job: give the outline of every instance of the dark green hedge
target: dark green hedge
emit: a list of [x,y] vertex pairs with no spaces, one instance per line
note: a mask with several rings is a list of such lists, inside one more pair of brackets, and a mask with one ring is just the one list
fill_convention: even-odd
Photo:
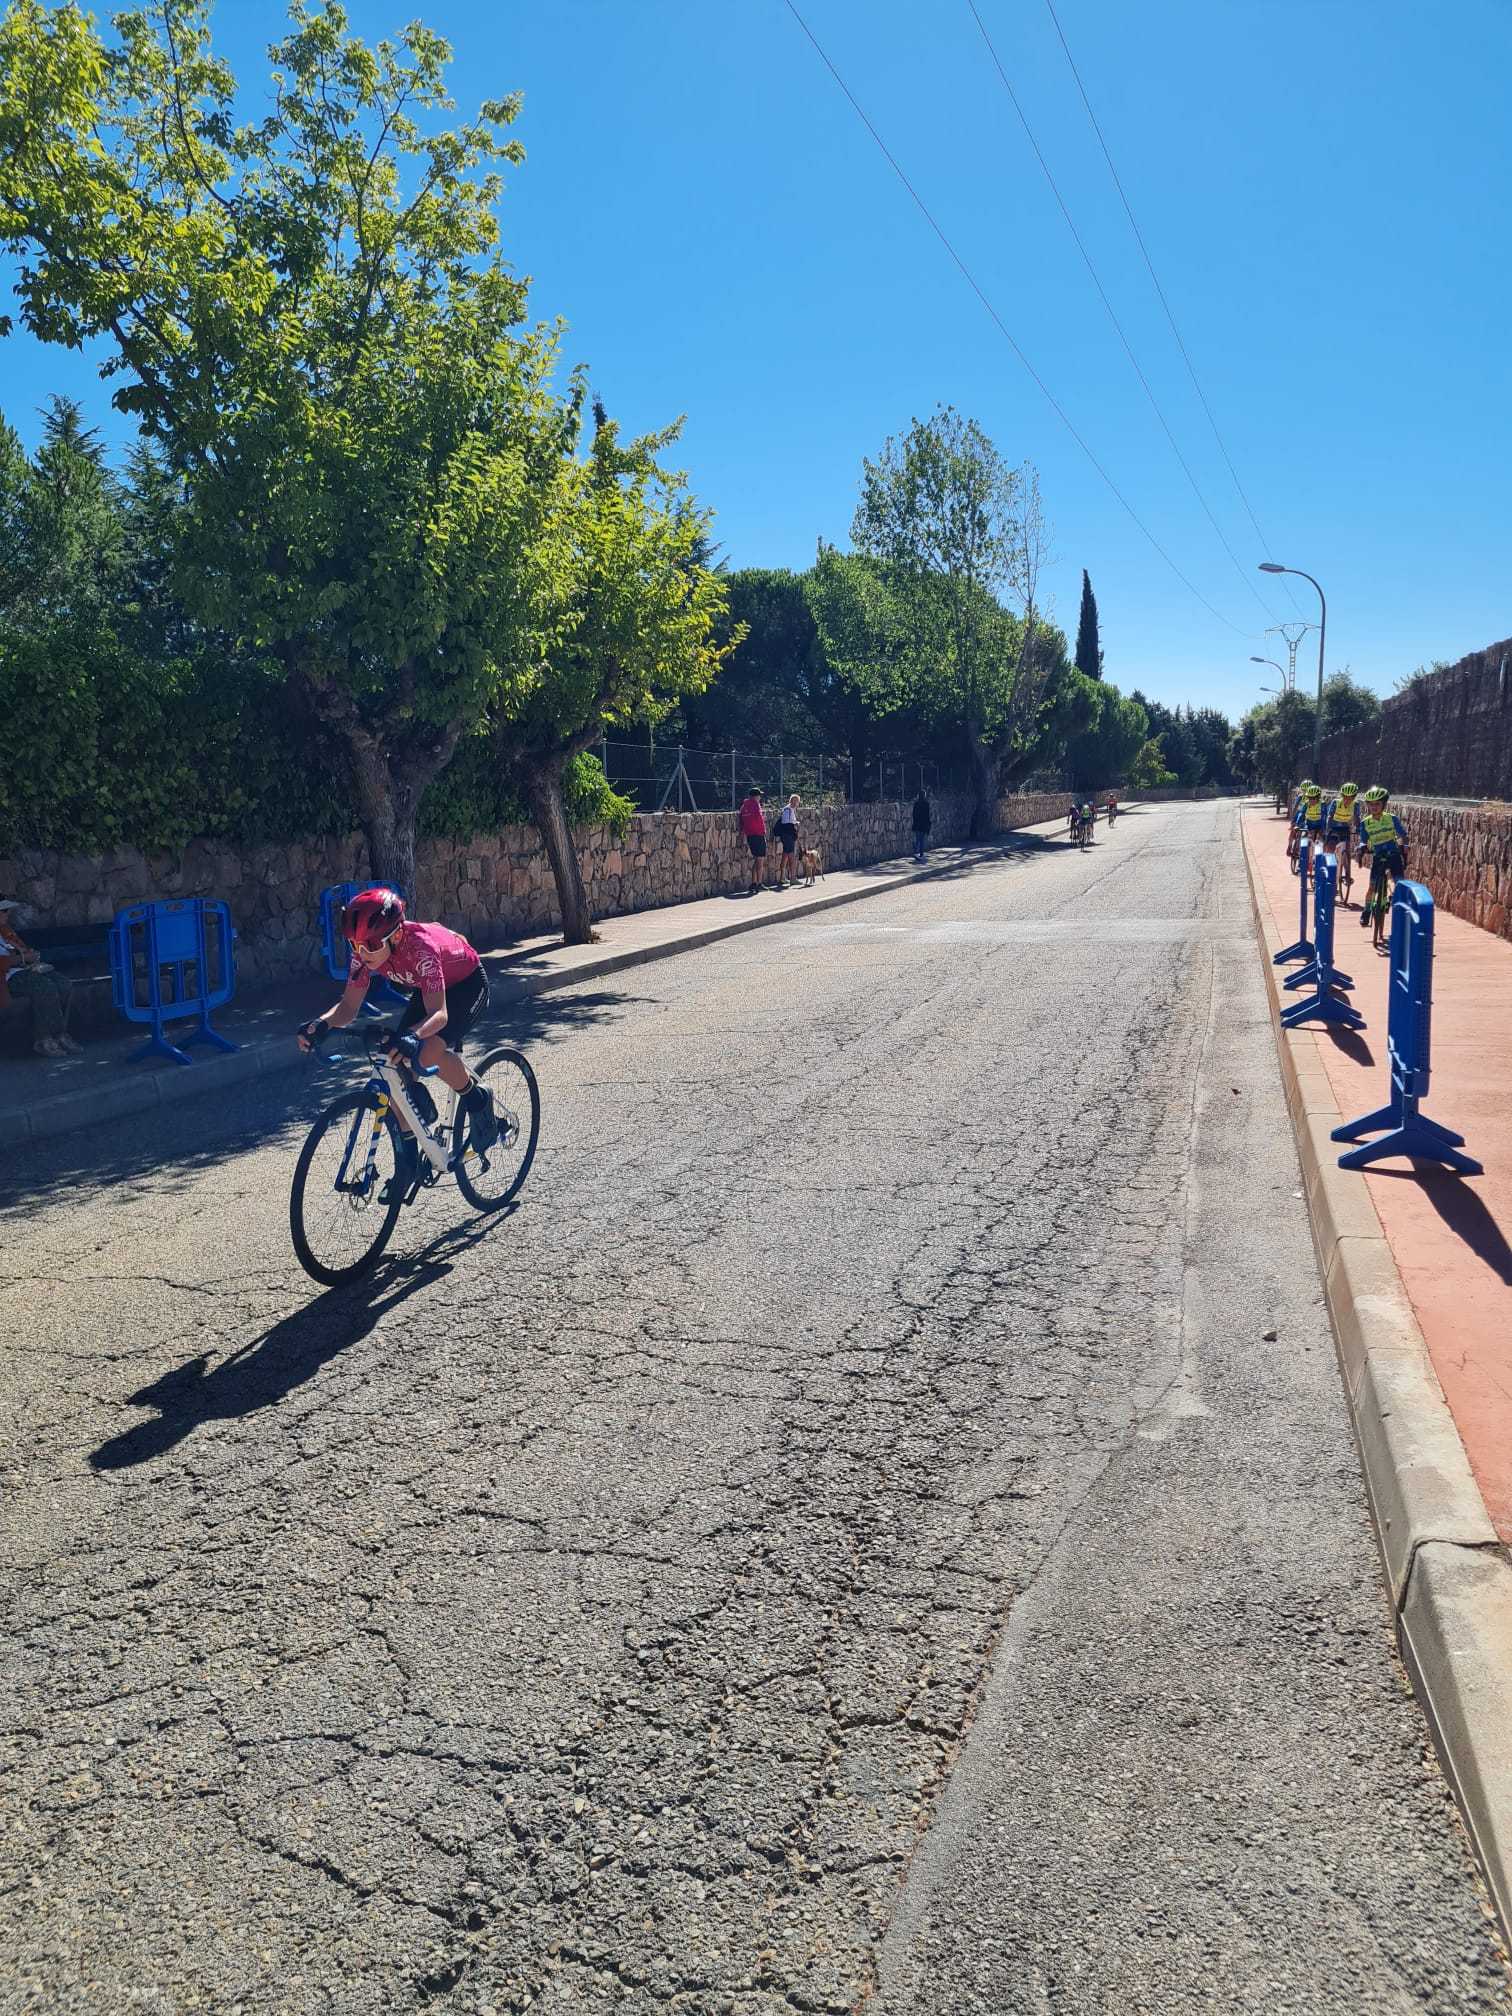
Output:
[[[107,636],[73,634],[61,626],[45,633],[0,640],[0,716],[5,746],[0,762],[0,854],[29,846],[93,854],[124,843],[144,848],[179,848],[198,836],[248,844],[351,832],[360,824],[345,780],[342,753],[294,710],[277,671],[255,661],[145,661]],[[490,737],[469,737],[421,802],[420,833],[457,838],[498,829],[529,816],[506,784]],[[565,785],[570,816],[621,824],[632,808],[609,789],[595,757],[580,757],[570,766]]]

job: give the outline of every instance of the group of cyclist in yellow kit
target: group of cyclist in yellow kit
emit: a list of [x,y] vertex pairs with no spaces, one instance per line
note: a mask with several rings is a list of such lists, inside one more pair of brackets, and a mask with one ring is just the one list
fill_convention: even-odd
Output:
[[[1342,783],[1336,796],[1326,797],[1322,786],[1309,779],[1297,791],[1289,830],[1288,853],[1296,871],[1306,873],[1306,863],[1317,849],[1332,854],[1339,872],[1340,901],[1347,906],[1352,888],[1354,859],[1370,866],[1370,877],[1360,917],[1361,927],[1373,926],[1373,946],[1384,947],[1388,901],[1388,880],[1393,884],[1407,873],[1408,835],[1401,817],[1388,809],[1389,792],[1377,784],[1361,795],[1355,782]],[[1301,849],[1304,839],[1309,843],[1307,857]]]

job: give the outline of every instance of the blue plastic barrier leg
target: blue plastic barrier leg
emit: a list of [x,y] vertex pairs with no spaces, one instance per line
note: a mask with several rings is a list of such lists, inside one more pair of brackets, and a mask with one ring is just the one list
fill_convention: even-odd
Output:
[[1273,955],[1273,963],[1278,965],[1288,963],[1295,959],[1314,960],[1314,947],[1308,936],[1308,876],[1307,844],[1304,840],[1302,847],[1301,871],[1299,877],[1299,940]]
[[1435,905],[1427,886],[1399,878],[1393,895],[1390,951],[1392,966],[1388,989],[1388,1055],[1391,1075],[1389,1104],[1332,1129],[1332,1139],[1349,1143],[1371,1133],[1380,1136],[1339,1157],[1339,1167],[1356,1171],[1392,1156],[1434,1162],[1464,1176],[1484,1173],[1481,1163],[1459,1152],[1465,1137],[1424,1116],[1418,1109],[1430,1086],[1431,1016]]
[[[1312,960],[1308,965],[1285,977],[1281,984],[1289,990],[1317,984],[1318,970],[1316,960]],[[1355,984],[1350,976],[1334,967],[1331,971],[1331,985],[1346,990],[1352,990]]]
[[1338,1024],[1344,1027],[1357,1030],[1365,1027],[1365,1018],[1351,1003],[1328,990],[1320,989],[1313,996],[1284,1010],[1280,1018],[1282,1028],[1293,1028],[1309,1021],[1319,1021]]
[[183,1065],[189,1065],[193,1060],[186,1054],[187,1046],[200,1042],[207,1043],[223,1052],[236,1052],[241,1046],[212,1029],[202,1010],[199,1026],[193,1029],[175,1045],[166,1038],[163,1025],[155,1026],[153,1035],[142,1045],[127,1056],[126,1062],[144,1061],[156,1055]]
[[124,1061],[131,1063],[147,1060],[155,1056],[161,1056],[182,1065],[188,1065],[193,1061],[182,1049],[170,1043],[158,1027],[149,1039],[135,1050],[129,1053]]
[[1415,1100],[1396,1098],[1391,1105],[1331,1130],[1333,1140],[1354,1142],[1363,1134],[1390,1129],[1377,1140],[1363,1144],[1338,1159],[1340,1168],[1361,1169],[1375,1162],[1397,1156],[1437,1162],[1463,1175],[1483,1174],[1483,1164],[1459,1152],[1465,1137],[1418,1113]]

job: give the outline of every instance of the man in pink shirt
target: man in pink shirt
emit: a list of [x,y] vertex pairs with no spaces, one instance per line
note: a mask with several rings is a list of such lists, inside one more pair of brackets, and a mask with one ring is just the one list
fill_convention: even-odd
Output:
[[739,809],[740,830],[746,839],[752,859],[751,878],[748,893],[757,893],[764,880],[767,845],[767,828],[760,789],[754,785]]

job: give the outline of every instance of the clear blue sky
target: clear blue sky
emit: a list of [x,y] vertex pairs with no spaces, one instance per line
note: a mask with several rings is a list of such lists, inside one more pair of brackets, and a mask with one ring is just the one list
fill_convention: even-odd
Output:
[[[427,0],[423,17],[454,42],[459,99],[522,89],[527,164],[511,175],[502,214],[506,246],[542,315],[561,315],[609,408],[636,429],[687,414],[683,457],[731,564],[807,565],[817,537],[846,542],[861,458],[943,400],[980,419],[1010,460],[1036,463],[1053,529],[1055,615],[1073,634],[1083,565],[1098,595],[1108,676],[1160,698],[1243,710],[1272,675],[1247,656],[1286,656],[1266,624],[1315,614],[1313,590],[1252,572],[1262,556],[1309,569],[1329,592],[1328,659],[1384,692],[1422,660],[1454,657],[1512,633],[1512,502],[1506,436],[1512,296],[1505,221],[1512,166],[1512,4],[1492,0],[1428,9],[1415,0],[1057,0],[1059,18],[1219,427],[1270,548],[1265,554],[1241,505],[1154,294],[1043,0],[977,0],[977,6],[1174,435],[1244,570],[1236,573],[1160,430],[962,0],[796,0],[807,21],[1041,376],[1134,509],[1229,628],[1181,585],[1108,492],[968,288],[780,0]],[[66,390],[123,440],[89,361],[15,337],[0,348],[0,406],[31,442],[46,394]],[[222,0],[216,36],[246,89],[264,79],[275,8]],[[396,29],[417,1],[352,0],[352,26],[370,38]],[[1298,673],[1315,667],[1316,636],[1302,643]]]

